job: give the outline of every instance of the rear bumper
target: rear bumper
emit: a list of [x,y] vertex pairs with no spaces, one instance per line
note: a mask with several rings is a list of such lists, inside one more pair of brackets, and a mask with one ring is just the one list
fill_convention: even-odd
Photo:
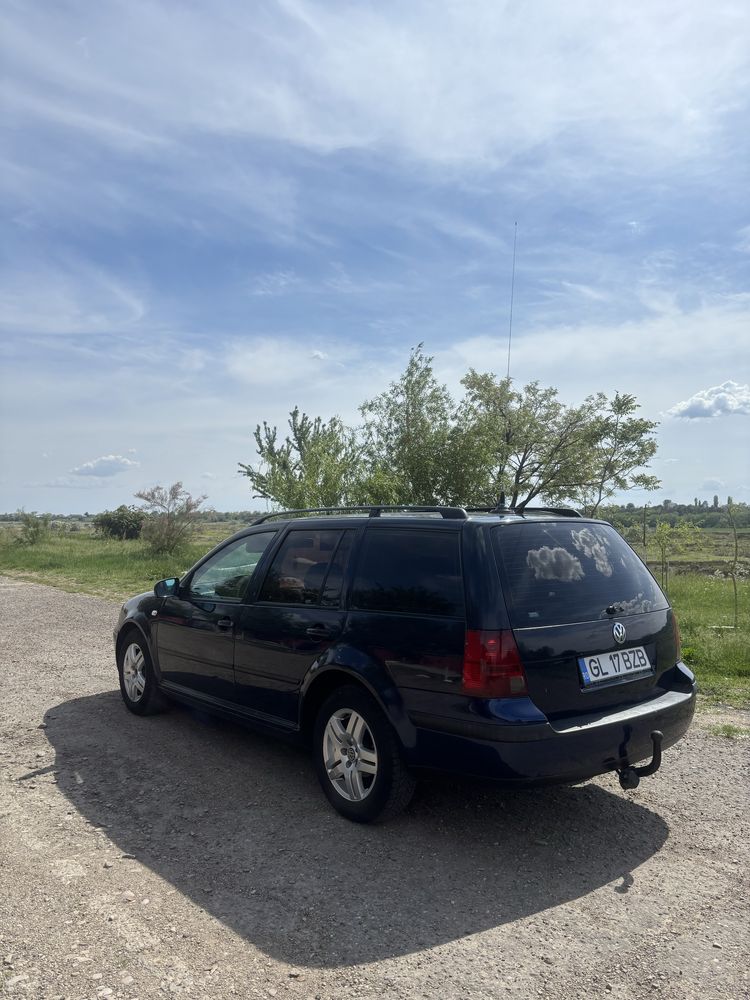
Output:
[[563,724],[552,725],[539,713],[528,712],[529,720],[523,724],[452,719],[411,713],[417,729],[415,745],[407,753],[409,763],[415,768],[428,768],[516,784],[538,784],[580,781],[651,758],[653,752],[651,733],[659,729],[663,734],[663,750],[673,745],[687,732],[695,710],[696,687],[693,682],[687,690],[669,691],[649,701],[607,715],[568,720]]

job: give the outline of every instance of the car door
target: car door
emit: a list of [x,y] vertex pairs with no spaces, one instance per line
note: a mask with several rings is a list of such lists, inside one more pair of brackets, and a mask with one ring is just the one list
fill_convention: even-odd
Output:
[[344,628],[345,614],[342,603],[343,582],[356,530],[345,528],[302,528],[291,528],[278,547],[255,600],[241,609],[235,652],[235,673],[238,701],[251,712],[296,724],[298,717],[298,693],[303,679],[314,662],[338,639]]
[[276,531],[263,531],[234,540],[206,559],[187,577],[178,595],[166,597],[156,616],[156,643],[160,673],[163,685],[211,700],[230,702],[235,701],[234,658],[235,630],[241,615],[244,598],[263,553],[275,535]]

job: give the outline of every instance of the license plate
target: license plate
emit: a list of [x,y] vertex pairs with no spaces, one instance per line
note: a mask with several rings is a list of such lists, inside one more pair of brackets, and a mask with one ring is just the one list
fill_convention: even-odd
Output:
[[644,647],[633,647],[631,648],[578,658],[578,662],[584,687],[588,687],[614,680],[626,680],[653,672],[652,668]]

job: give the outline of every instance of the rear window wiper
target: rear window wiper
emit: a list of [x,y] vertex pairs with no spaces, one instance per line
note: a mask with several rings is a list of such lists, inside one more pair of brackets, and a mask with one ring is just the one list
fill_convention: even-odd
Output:
[[612,603],[604,609],[604,613],[608,615],[612,615],[622,613],[624,610],[624,605],[617,603]]

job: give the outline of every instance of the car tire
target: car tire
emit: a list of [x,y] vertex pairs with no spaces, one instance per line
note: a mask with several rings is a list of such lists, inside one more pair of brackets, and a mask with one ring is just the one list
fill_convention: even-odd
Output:
[[130,631],[118,645],[117,656],[117,663],[121,695],[126,706],[133,713],[142,716],[156,714],[166,709],[167,701],[158,688],[150,655],[144,639],[138,632]]
[[359,823],[383,822],[398,814],[409,804],[416,786],[415,779],[404,763],[398,738],[377,702],[363,689],[354,685],[347,685],[335,690],[322,704],[317,714],[314,729],[314,753],[315,765],[322,788],[331,805],[346,818]]

